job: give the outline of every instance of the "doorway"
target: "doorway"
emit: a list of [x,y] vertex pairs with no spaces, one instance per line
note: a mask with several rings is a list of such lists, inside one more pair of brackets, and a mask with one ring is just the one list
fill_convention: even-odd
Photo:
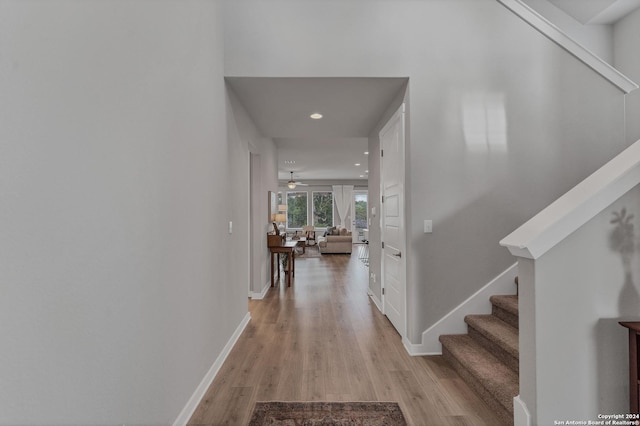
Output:
[[[408,77],[375,78],[367,77],[225,77],[242,120],[237,121],[241,137],[248,140],[254,152],[260,156],[260,168],[254,178],[256,188],[260,188],[259,197],[252,206],[259,211],[253,234],[254,249],[252,263],[254,292],[267,291],[264,284],[268,275],[266,266],[264,209],[267,190],[277,191],[279,186],[286,194],[292,171],[295,187],[307,188],[311,197],[313,190],[329,192],[332,185],[352,185],[357,189],[365,190],[370,185],[366,202],[368,214],[358,218],[358,223],[354,224],[355,214],[343,225],[352,228],[352,241],[363,241],[365,229],[369,229],[371,256],[370,270],[372,274],[371,291],[379,308],[383,310],[381,287],[383,280],[381,263],[380,240],[382,221],[382,206],[380,202],[380,174],[378,152],[369,153],[372,131],[378,133],[382,117],[386,120],[407,96]],[[368,177],[371,164],[372,178]]]
[[352,195],[351,206],[351,212],[353,212],[352,227],[352,243],[362,243],[367,240],[366,234],[368,231],[368,191],[364,190],[354,190]]

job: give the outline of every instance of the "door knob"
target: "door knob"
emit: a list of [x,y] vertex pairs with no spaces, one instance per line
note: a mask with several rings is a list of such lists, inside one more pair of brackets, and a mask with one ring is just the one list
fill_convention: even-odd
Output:
[[403,256],[401,254],[401,252],[396,253],[398,254],[394,254],[394,256],[399,257]]

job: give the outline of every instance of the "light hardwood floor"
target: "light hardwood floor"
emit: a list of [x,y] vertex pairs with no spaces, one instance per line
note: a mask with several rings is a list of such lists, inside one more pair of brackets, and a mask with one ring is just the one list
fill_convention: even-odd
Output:
[[319,258],[296,259],[296,277],[292,286],[288,289],[282,280],[279,286],[270,290],[264,300],[249,301],[251,320],[190,420],[190,425],[247,425],[255,401],[398,401],[410,425],[499,425],[499,421],[490,410],[467,386],[440,356],[412,357],[407,354],[396,331],[388,320],[381,314],[367,295],[368,270],[357,258],[357,247],[352,255],[324,255]]

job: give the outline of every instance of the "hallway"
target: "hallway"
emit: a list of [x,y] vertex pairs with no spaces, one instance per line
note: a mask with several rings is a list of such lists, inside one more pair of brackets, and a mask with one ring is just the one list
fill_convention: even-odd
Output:
[[367,296],[367,269],[358,258],[358,248],[350,255],[324,255],[320,257],[303,258],[296,261],[296,278],[292,287],[287,288],[283,281],[262,300],[248,302],[252,318],[192,417],[190,425],[243,425],[248,423],[255,401],[398,401],[410,425],[495,425],[499,423],[487,407],[467,386],[440,356],[428,357],[412,357],[407,354],[396,331]]

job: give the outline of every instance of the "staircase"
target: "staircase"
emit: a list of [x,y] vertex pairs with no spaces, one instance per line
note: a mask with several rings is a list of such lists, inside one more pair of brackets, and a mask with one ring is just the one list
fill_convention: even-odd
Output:
[[513,425],[513,398],[519,394],[518,303],[518,295],[491,296],[492,315],[469,315],[464,318],[468,328],[468,334],[460,335],[442,335],[439,339],[442,345],[444,358],[455,368],[462,377],[506,424]]

